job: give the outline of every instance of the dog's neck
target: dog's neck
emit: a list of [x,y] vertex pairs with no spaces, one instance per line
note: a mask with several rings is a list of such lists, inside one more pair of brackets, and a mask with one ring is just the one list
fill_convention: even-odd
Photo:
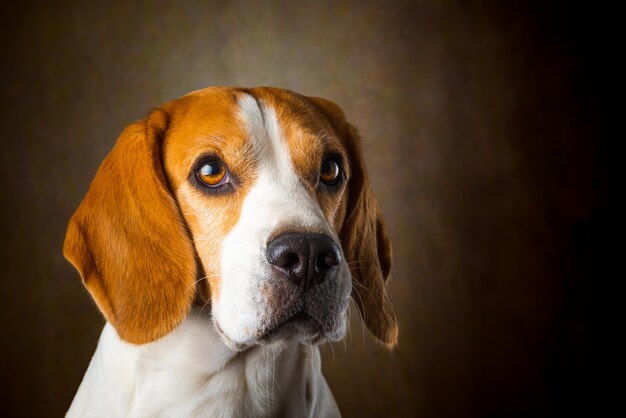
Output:
[[122,341],[112,326],[108,323],[102,332],[98,347],[68,413],[69,417],[120,416],[130,417],[157,416],[216,417],[225,416],[336,416],[340,413],[322,374],[319,351],[315,346],[281,342],[268,346],[256,346],[243,352],[234,352],[224,345],[210,322],[210,316],[194,308],[183,323],[162,339],[145,345],[134,345]]

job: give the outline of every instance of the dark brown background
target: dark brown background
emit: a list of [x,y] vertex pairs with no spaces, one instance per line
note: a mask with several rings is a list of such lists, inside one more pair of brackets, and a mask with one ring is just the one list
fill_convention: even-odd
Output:
[[63,258],[61,248],[67,220],[78,205],[96,169],[122,128],[164,101],[208,85],[274,85],[335,100],[363,133],[371,176],[394,243],[395,263],[389,288],[401,323],[400,347],[390,354],[365,337],[355,314],[348,343],[323,348],[325,374],[345,417],[411,416],[436,417],[547,416],[605,410],[614,392],[606,382],[604,369],[612,366],[602,347],[601,325],[608,314],[609,206],[607,138],[618,135],[609,129],[614,57],[615,13],[595,7],[539,2],[534,6],[513,2],[444,1],[406,2],[245,2],[24,2],[2,10],[1,124],[0,131],[2,330],[2,416],[60,416],[67,408],[92,355],[103,321],[75,272]]

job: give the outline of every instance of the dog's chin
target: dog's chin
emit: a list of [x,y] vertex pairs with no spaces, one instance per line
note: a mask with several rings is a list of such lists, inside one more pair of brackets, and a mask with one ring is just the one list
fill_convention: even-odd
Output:
[[269,345],[281,340],[315,344],[324,338],[322,329],[317,321],[304,311],[302,311],[292,316],[281,321],[264,330],[261,334],[261,337],[257,340],[257,344],[262,345]]
[[213,323],[214,327],[225,346],[231,350],[237,352],[241,352],[246,350],[254,344],[249,344],[239,343],[233,340],[224,333],[220,326],[218,322],[214,320]]
[[232,351],[241,352],[246,350],[254,346],[265,346],[281,342],[294,342],[306,344],[316,345],[331,341],[339,341],[345,336],[347,328],[347,314],[340,315],[340,318],[332,329],[324,330],[321,324],[314,318],[304,311],[301,311],[281,320],[258,333],[259,337],[253,341],[245,343],[240,343],[233,340],[224,333],[217,322],[218,321],[214,321],[215,328],[225,345]]

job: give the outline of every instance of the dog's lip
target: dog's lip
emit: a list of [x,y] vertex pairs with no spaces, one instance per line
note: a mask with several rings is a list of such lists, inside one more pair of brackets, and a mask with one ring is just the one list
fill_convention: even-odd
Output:
[[279,320],[264,329],[260,334],[259,341],[263,341],[270,340],[273,335],[289,324],[302,324],[309,323],[319,330],[314,337],[321,333],[321,328],[319,322],[307,312],[304,306],[299,308],[295,308],[290,311]]
[[288,323],[302,321],[309,319],[310,317],[302,308],[290,314],[285,316],[285,318],[266,328],[261,334],[261,338],[262,338],[277,330]]
[[[255,337],[250,338],[244,342],[237,342],[230,338],[222,329],[218,322],[214,317],[212,322],[218,334],[229,349],[238,352],[242,352],[258,345],[267,345],[283,339],[288,339],[292,336],[299,340],[307,341],[311,344],[318,344],[328,340],[329,334],[333,330],[328,330],[318,318],[310,313],[304,300],[299,299],[288,309],[284,311],[282,315],[275,315],[276,320],[266,323],[264,327],[257,331]],[[281,331],[287,331],[280,335]]]
[[247,350],[252,345],[246,344],[238,343],[229,338],[226,334],[221,328],[218,322],[214,320],[213,324],[218,334],[230,349],[237,352],[241,352]]

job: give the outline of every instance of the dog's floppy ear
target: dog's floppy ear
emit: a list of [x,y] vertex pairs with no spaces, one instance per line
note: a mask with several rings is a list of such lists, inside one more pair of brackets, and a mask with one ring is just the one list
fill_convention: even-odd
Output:
[[347,122],[341,109],[334,103],[325,99],[312,97],[311,101],[326,117],[338,135],[343,139],[349,155],[351,175],[345,193],[345,216],[340,231],[342,246],[353,277],[353,297],[359,308],[362,318],[370,332],[380,341],[391,348],[397,343],[398,327],[394,310],[388,298],[385,286],[391,267],[391,245],[387,236],[382,216],[369,184],[362,153],[360,139],[355,128]]
[[160,338],[173,329],[185,316],[191,305],[195,290],[196,262],[192,243],[188,235],[176,201],[171,194],[162,164],[162,143],[168,123],[168,113],[158,108],[145,120],[133,124],[125,129],[97,172],[84,199],[69,223],[64,245],[64,255],[78,270],[87,288],[106,318],[116,329],[121,338],[132,343],[141,344]]

